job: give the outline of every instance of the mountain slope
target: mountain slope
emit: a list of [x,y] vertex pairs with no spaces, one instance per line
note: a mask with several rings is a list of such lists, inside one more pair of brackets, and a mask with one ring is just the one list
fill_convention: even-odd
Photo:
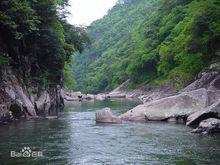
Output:
[[73,56],[73,64],[74,76],[77,81],[76,89],[85,92],[91,92],[96,93],[101,91],[110,90],[116,87],[123,82],[130,78],[131,82],[128,87],[135,87],[142,86],[149,83],[156,85],[163,83],[173,83],[178,89],[191,82],[195,75],[207,66],[210,62],[219,58],[218,54],[218,50],[220,38],[220,4],[218,0],[165,0],[130,0],[123,3],[119,3],[110,10],[106,16],[99,20],[94,22],[87,30],[93,39],[93,44],[85,50],[82,54]]

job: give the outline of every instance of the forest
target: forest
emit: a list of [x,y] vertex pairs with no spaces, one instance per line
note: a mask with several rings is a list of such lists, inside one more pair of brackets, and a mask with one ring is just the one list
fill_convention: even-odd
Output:
[[[208,65],[220,57],[220,0],[129,0],[119,1],[103,18],[92,23],[86,30],[91,39],[91,44],[81,53],[75,52],[67,69],[72,69],[68,73],[75,79],[74,83],[67,85],[72,89],[81,91],[85,93],[97,93],[105,91],[110,91],[129,79],[130,83],[126,86],[128,89],[141,87],[147,84],[157,86],[166,83],[172,83],[175,87],[177,91],[192,82],[196,75],[203,70],[206,70]],[[217,66],[214,70],[220,70]]]
[[[65,66],[70,60],[71,55],[76,51],[81,52],[84,47],[90,42],[85,32],[84,28],[76,27],[69,24],[66,20],[68,13],[66,9],[68,2],[67,0],[48,0],[44,1],[32,0],[1,0],[0,3],[0,67],[1,71],[6,67],[10,67],[20,78],[24,80],[24,84],[30,86],[36,85],[40,87],[47,88],[50,86],[63,85],[63,70]],[[71,76],[69,77],[68,71],[66,68],[64,72],[65,78],[65,82],[71,81]]]

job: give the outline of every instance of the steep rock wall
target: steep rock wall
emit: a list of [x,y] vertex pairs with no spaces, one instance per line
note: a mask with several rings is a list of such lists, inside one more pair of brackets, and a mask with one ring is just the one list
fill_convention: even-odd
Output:
[[39,116],[45,117],[49,115],[58,115],[62,110],[64,106],[63,99],[61,93],[61,89],[60,85],[49,86],[42,88],[36,84],[30,83],[25,83],[21,77],[24,76],[17,74],[16,76],[16,71],[14,71],[9,67],[5,67],[2,71],[0,77],[1,81],[0,88],[0,124],[5,124],[12,121],[16,119],[24,118],[28,119],[32,118],[36,118]]

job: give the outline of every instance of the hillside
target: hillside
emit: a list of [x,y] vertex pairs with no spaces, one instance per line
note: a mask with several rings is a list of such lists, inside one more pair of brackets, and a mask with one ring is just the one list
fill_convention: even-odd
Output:
[[[94,22],[86,29],[93,40],[93,44],[80,54],[75,54],[72,66],[76,82],[75,89],[87,93],[89,92],[94,93],[111,90],[130,78],[130,84],[126,86],[129,88],[137,88],[147,84],[156,85],[167,83],[172,83],[178,90],[190,83],[199,72],[206,69],[209,64],[219,59],[220,33],[220,2],[217,0],[155,0],[132,0],[128,1],[120,1],[101,19]],[[214,69],[219,69],[219,66]]]

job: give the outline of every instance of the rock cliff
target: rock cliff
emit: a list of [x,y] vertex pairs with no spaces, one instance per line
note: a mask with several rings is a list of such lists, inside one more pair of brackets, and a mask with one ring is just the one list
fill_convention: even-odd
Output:
[[16,70],[13,70],[9,67],[5,67],[2,71],[0,76],[1,80],[0,93],[0,124],[7,124],[7,123],[17,119],[24,118],[28,119],[32,118],[36,118],[39,116],[45,117],[49,115],[58,115],[62,110],[64,106],[63,99],[61,93],[61,87],[58,85],[43,87],[39,86],[38,84],[33,82],[27,83],[26,84],[22,78],[22,75],[16,74]]

